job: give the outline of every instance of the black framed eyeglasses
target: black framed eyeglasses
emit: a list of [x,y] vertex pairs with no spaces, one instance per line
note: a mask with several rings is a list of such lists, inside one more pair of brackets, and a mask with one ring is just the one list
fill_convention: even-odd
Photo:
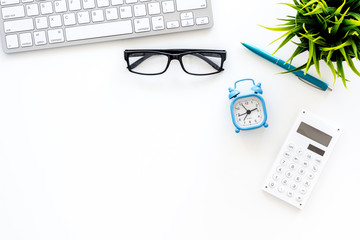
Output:
[[183,70],[188,74],[201,76],[215,74],[224,70],[223,65],[226,58],[226,51],[224,50],[191,49],[163,49],[165,50],[157,49],[152,50],[150,49],[140,49],[136,50],[124,50],[124,57],[127,63],[127,67],[129,71],[137,74],[148,75],[158,75],[164,73],[168,68],[172,60],[178,60]]

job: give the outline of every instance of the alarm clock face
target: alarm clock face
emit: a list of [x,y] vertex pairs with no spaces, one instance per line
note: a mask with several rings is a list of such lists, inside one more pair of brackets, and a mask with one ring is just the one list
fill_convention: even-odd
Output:
[[246,97],[243,97],[238,99],[234,102],[233,107],[234,118],[238,126],[245,129],[248,128],[259,126],[263,124],[265,116],[264,111],[263,104],[261,99],[255,96],[250,96]]

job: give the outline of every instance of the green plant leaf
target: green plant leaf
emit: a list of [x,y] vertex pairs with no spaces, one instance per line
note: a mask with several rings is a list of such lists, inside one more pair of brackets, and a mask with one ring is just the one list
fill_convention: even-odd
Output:
[[344,70],[343,68],[341,59],[337,58],[337,61],[336,59],[338,73],[342,80],[343,84],[345,87],[346,89],[347,87],[346,80]]
[[308,71],[311,63],[312,63],[314,52],[314,44],[310,39],[309,42],[309,55],[308,60],[304,73],[306,74]]
[[335,84],[337,76],[338,76],[338,74],[332,62],[330,61],[325,63],[329,66],[329,67],[331,70],[334,77],[334,84]]

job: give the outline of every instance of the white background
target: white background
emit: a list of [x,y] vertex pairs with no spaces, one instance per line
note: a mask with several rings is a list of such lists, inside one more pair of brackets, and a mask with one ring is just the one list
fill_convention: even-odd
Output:
[[[63,48],[10,55],[0,54],[0,240],[93,240],[98,239],[145,240],[288,239],[360,239],[357,219],[360,213],[360,184],[359,139],[360,129],[358,109],[360,81],[350,70],[345,70],[350,81],[346,90],[339,79],[335,84],[333,92],[322,92],[300,81],[293,75],[278,75],[281,69],[255,55],[240,45],[241,40],[273,53],[279,43],[267,45],[281,34],[261,28],[258,24],[272,27],[279,22],[275,19],[294,14],[292,9],[273,1],[226,1],[212,0],[215,26],[208,30]],[[297,115],[302,107],[342,126],[343,132],[305,208],[301,211],[263,192],[261,188],[274,159]],[[122,53],[127,48],[197,48],[226,49],[228,53],[224,72],[210,77],[194,77],[183,72],[175,61],[165,74],[153,78],[128,73]],[[235,81],[243,78],[253,78],[262,84],[267,105],[269,127],[236,134],[231,121],[227,88],[232,86]],[[275,55],[286,60],[296,47],[290,43]],[[322,79],[332,84],[333,78],[329,69],[322,63]],[[293,65],[301,65],[306,58],[305,54],[294,61]],[[310,73],[317,74],[313,68]]]

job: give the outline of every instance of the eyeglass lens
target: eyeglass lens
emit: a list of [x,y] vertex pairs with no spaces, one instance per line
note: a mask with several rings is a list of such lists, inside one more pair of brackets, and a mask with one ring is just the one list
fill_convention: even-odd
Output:
[[[181,56],[181,60],[180,60],[185,71],[191,74],[196,74],[203,75],[215,73],[221,71],[221,67],[222,61],[221,55],[216,53],[197,52],[195,53],[189,53]],[[169,56],[164,54],[151,52],[142,52],[140,53],[133,53],[129,55],[129,67],[131,71],[142,74],[159,74],[163,73],[166,69],[169,63]]]

